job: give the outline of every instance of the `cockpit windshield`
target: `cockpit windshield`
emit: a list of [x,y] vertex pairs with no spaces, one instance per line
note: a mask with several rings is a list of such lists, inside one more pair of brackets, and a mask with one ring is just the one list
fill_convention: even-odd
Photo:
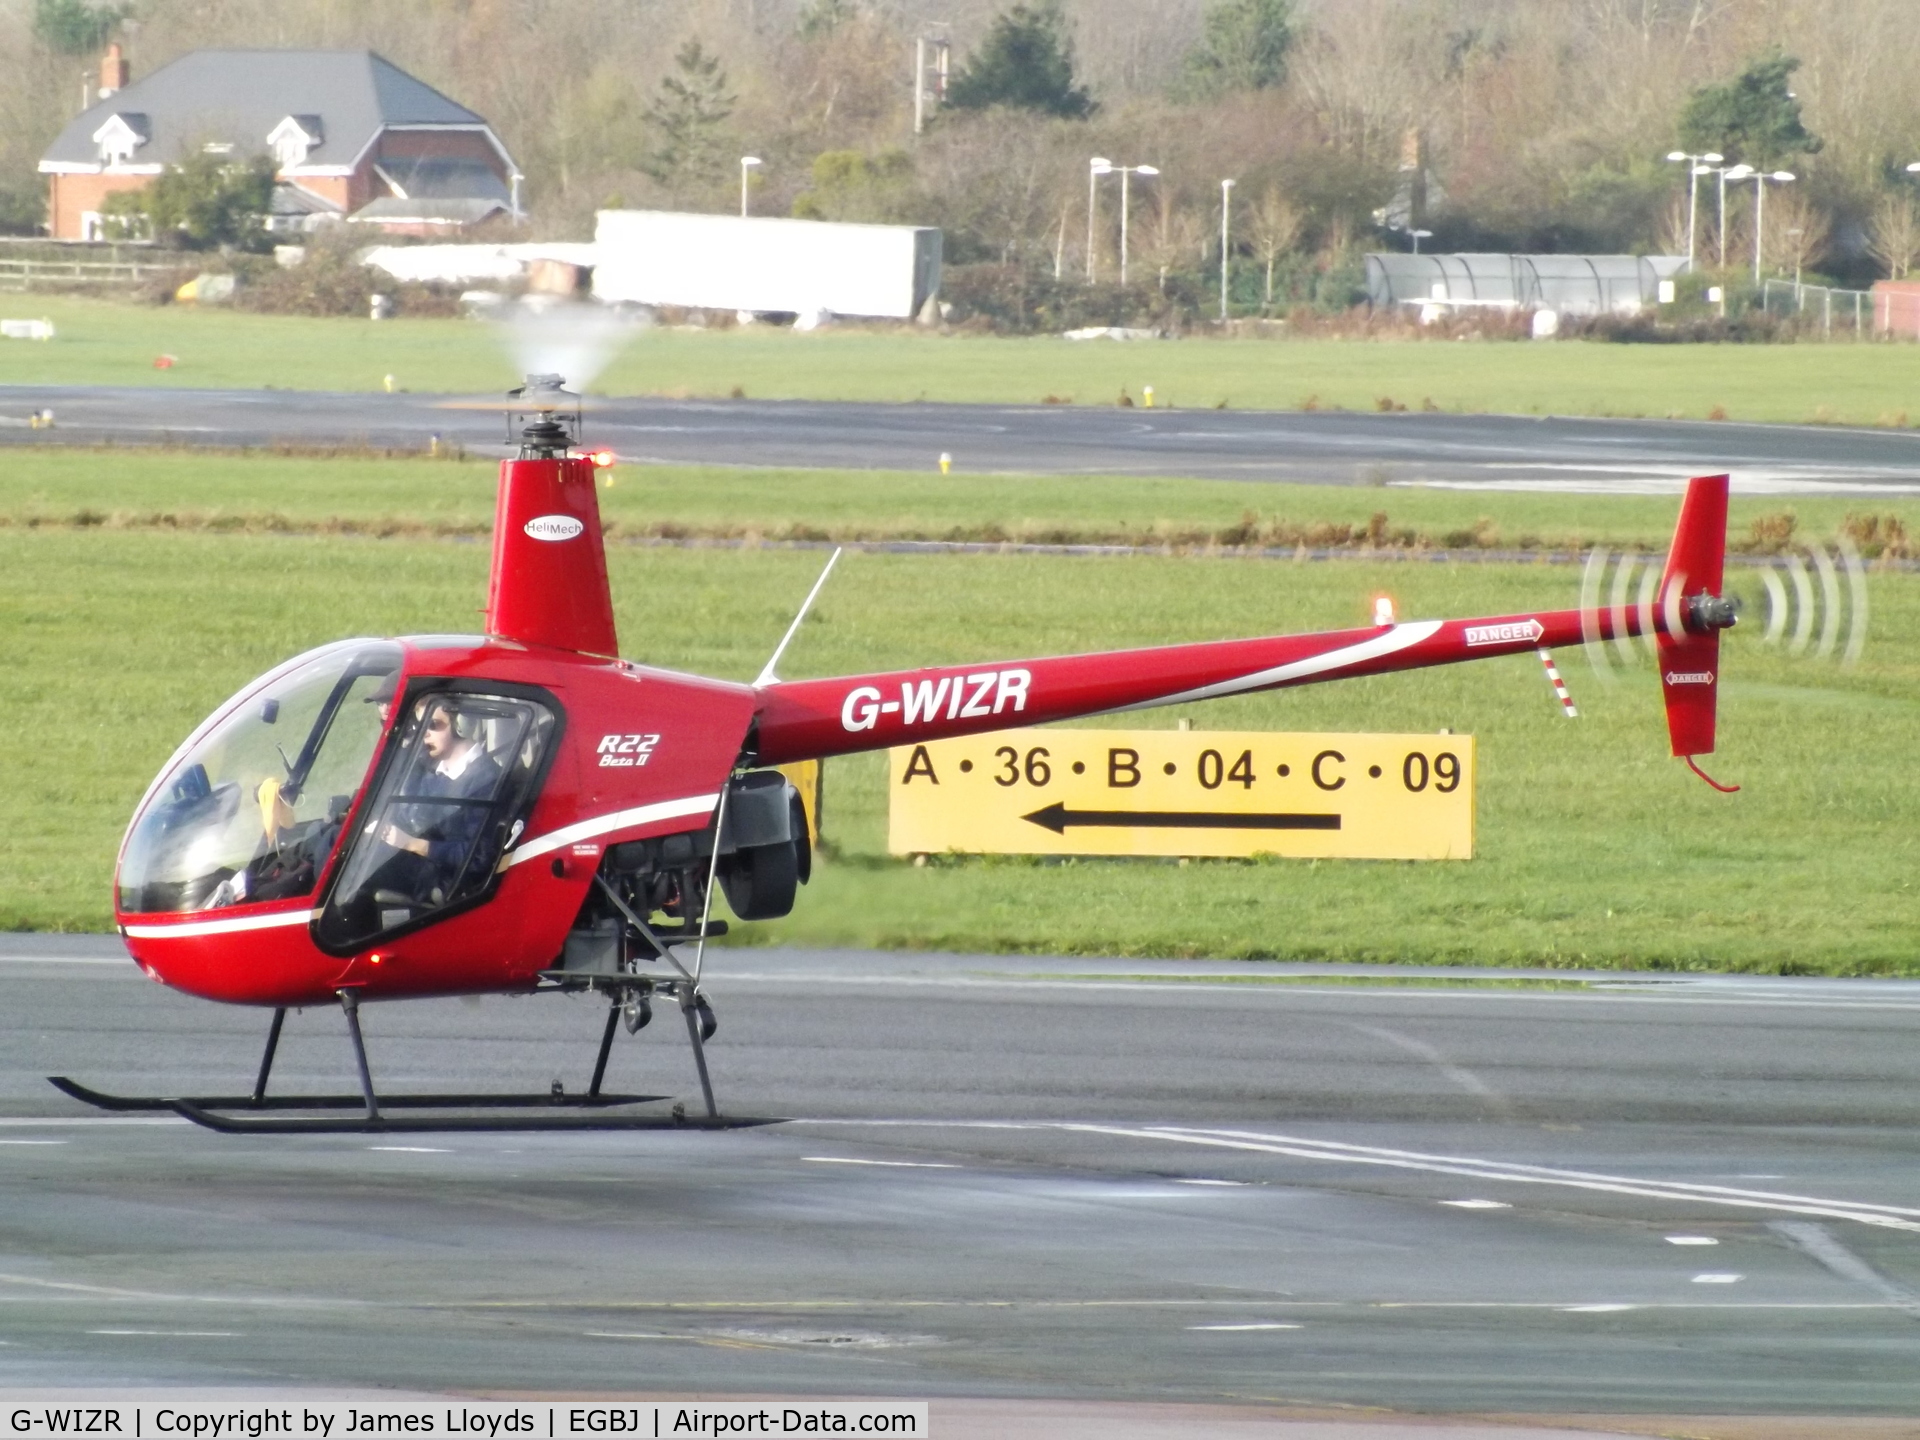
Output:
[[278,677],[251,691],[174,763],[137,816],[121,859],[118,906],[123,913],[187,912],[310,895],[383,734],[403,658],[399,645],[360,642],[329,647],[283,669]]

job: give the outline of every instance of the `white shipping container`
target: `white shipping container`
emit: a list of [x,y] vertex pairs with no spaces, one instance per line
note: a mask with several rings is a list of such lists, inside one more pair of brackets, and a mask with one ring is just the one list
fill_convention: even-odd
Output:
[[939,290],[942,234],[937,228],[837,223],[792,219],[609,209],[598,213],[593,291],[598,300],[722,310],[910,318]]

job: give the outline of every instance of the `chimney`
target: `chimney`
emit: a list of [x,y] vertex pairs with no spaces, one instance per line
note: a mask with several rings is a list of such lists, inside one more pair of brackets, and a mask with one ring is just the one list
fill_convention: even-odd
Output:
[[101,63],[99,96],[104,98],[126,87],[130,78],[130,64],[124,57],[119,42],[110,43]]

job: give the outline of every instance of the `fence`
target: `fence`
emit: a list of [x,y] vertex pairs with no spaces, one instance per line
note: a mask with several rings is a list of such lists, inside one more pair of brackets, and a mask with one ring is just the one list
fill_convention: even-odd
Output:
[[36,284],[66,287],[77,285],[133,285],[151,277],[166,275],[179,266],[159,263],[12,259],[0,257],[0,289],[20,291],[33,289]]
[[1769,315],[1784,314],[1807,316],[1810,310],[1818,314],[1824,334],[1831,337],[1837,310],[1843,327],[1850,323],[1857,337],[1864,337],[1874,316],[1874,296],[1869,292],[1803,284],[1793,281],[1769,279],[1763,282],[1762,310]]

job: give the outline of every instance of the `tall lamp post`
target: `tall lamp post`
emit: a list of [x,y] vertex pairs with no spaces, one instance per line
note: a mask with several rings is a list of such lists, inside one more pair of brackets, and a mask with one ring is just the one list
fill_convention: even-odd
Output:
[[1132,175],[1137,174],[1147,177],[1157,176],[1160,172],[1156,167],[1146,164],[1132,166],[1111,165],[1110,170],[1121,175],[1121,190],[1120,281],[1123,287],[1127,284],[1128,268],[1128,247],[1130,200],[1129,182]]
[[1697,185],[1699,177],[1712,172],[1711,166],[1721,164],[1725,157],[1714,151],[1695,154],[1677,150],[1668,154],[1667,160],[1674,163],[1685,162],[1689,165],[1689,181],[1688,258],[1690,273],[1694,266],[1697,205]]
[[1729,180],[1741,181],[1753,173],[1752,167],[1743,164],[1730,166],[1716,166],[1713,171],[1718,178],[1718,264],[1720,269],[1724,270],[1727,262],[1726,187]]
[[1752,180],[1756,185],[1755,218],[1755,232],[1753,244],[1753,279],[1757,286],[1761,281],[1764,232],[1764,193],[1768,183],[1784,184],[1793,182],[1797,177],[1791,172],[1781,170],[1770,172],[1759,171],[1747,166],[1740,166],[1728,172],[1726,179],[1736,181]]
[[1090,161],[1086,261],[1086,278],[1089,285],[1095,283],[1095,262],[1096,187],[1098,178],[1113,171],[1112,162],[1104,157],[1092,157]]
[[740,158],[741,182],[740,212],[743,219],[749,216],[749,176],[752,169],[761,166],[763,162],[759,157],[744,156]]
[[1230,235],[1230,196],[1236,181],[1230,177],[1221,181],[1222,202],[1221,223],[1220,315],[1222,325],[1226,323],[1228,314]]

